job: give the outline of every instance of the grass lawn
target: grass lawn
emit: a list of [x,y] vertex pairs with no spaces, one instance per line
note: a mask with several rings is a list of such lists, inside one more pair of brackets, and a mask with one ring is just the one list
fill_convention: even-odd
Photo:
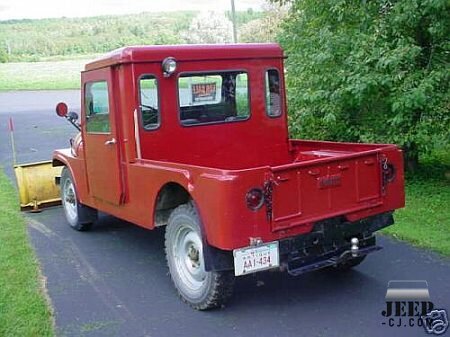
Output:
[[450,151],[446,150],[424,159],[421,167],[415,175],[407,177],[406,192],[406,207],[396,212],[395,217],[396,222],[393,226],[386,228],[383,232],[400,239],[408,241],[418,246],[431,249],[445,255],[450,256]]
[[0,91],[13,90],[42,90],[65,89],[80,89],[80,72],[84,67],[85,64],[93,60],[96,57],[94,56],[81,59],[71,60],[59,60],[57,61],[51,60],[43,62],[29,62],[7,63],[0,63]]
[[44,296],[42,279],[39,273],[38,264],[28,239],[25,222],[19,211],[16,193],[0,167],[0,299],[0,337],[45,337],[54,335],[51,310]]

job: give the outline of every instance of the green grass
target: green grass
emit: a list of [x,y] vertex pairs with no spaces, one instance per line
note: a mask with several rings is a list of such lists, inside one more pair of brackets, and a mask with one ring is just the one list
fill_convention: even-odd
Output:
[[[91,55],[55,56],[45,58],[45,61],[33,62],[0,63],[0,91],[21,90],[49,90],[76,89],[80,89],[80,71],[84,69],[85,65],[103,54],[89,54]],[[210,81],[216,81],[219,89],[221,86],[221,80],[213,76],[205,77],[194,77],[193,83],[202,83],[207,79]],[[237,86],[242,88],[247,86],[247,80],[246,76],[238,76]],[[185,78],[180,78],[179,84],[180,88],[188,88],[189,81]],[[142,82],[144,88],[154,88],[155,84],[148,80]]]
[[383,232],[403,240],[408,241],[418,246],[430,249],[445,255],[450,256],[450,152],[447,148],[447,151],[442,151],[424,159],[421,168],[412,176],[407,176],[406,193],[406,208],[396,211],[395,216],[396,224],[390,227],[386,228]]
[[80,72],[84,67],[87,62],[92,61],[95,57],[91,58],[87,58],[72,60],[37,62],[6,63],[0,64],[0,91],[15,90],[43,90],[66,89],[80,89]]
[[15,191],[0,168],[0,278],[0,336],[5,337],[45,337],[54,335],[52,315],[49,305],[45,298],[42,278],[39,272],[38,264],[28,239],[25,222],[18,209],[18,203]]

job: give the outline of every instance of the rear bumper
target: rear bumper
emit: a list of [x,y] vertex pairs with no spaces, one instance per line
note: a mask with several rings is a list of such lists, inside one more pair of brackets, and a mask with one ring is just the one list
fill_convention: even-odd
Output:
[[331,266],[336,266],[347,261],[352,258],[357,257],[361,257],[373,252],[380,250],[382,247],[376,245],[372,245],[367,247],[360,249],[356,255],[352,255],[351,250],[345,250],[340,254],[331,253],[323,255],[313,261],[305,262],[297,266],[295,260],[289,262],[285,265],[288,273],[293,276],[297,276],[301,274]]
[[[280,265],[281,269],[286,270],[292,275],[296,275],[334,265],[344,262],[353,257],[366,255],[382,248],[376,245],[375,232],[394,223],[392,212],[388,212],[367,218],[354,222],[345,221],[343,217],[330,219],[316,223],[313,230],[309,233],[285,239],[279,240],[279,249]],[[226,251],[215,248],[204,243],[204,253],[206,268],[207,271],[234,270],[233,255],[231,251]],[[357,253],[351,252],[351,245],[350,240],[356,237],[359,241]]]
[[[351,258],[362,256],[381,249],[376,243],[374,232],[375,232],[394,223],[392,213],[385,213],[355,222],[346,222],[339,218],[330,219],[315,224],[313,231],[307,234],[279,241],[280,253],[280,261],[283,268],[293,275],[298,275],[307,272],[342,263]],[[352,255],[350,242],[353,237],[359,240],[359,248],[357,252]]]

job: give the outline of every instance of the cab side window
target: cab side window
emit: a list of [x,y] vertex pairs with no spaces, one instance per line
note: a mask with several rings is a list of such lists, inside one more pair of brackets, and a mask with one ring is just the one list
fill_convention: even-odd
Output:
[[280,86],[280,78],[278,70],[273,69],[266,71],[265,77],[266,97],[266,112],[269,117],[279,117],[282,113],[282,106]]
[[85,85],[85,100],[86,122],[86,130],[90,133],[110,133],[110,124],[109,115],[110,111],[109,107],[108,86],[106,81],[100,81],[96,82],[90,82]]
[[140,100],[139,105],[141,113],[141,117],[143,128],[146,130],[153,130],[159,127],[160,123],[160,117],[158,101],[158,85],[157,81],[155,77],[151,75],[143,75],[139,80],[139,98]]

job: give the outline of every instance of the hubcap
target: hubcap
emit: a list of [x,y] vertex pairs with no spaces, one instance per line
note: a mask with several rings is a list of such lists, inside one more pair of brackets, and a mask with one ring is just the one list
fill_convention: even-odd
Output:
[[73,184],[70,180],[71,179],[67,179],[64,184],[63,191],[63,200],[64,208],[68,217],[73,220],[76,219],[77,215],[77,200],[75,190]]
[[202,242],[200,237],[197,232],[188,225],[182,225],[176,233],[174,243],[172,248],[173,252],[174,260],[178,274],[182,282],[182,286],[187,294],[193,295],[201,290],[205,283],[207,275],[204,266],[202,247]]

